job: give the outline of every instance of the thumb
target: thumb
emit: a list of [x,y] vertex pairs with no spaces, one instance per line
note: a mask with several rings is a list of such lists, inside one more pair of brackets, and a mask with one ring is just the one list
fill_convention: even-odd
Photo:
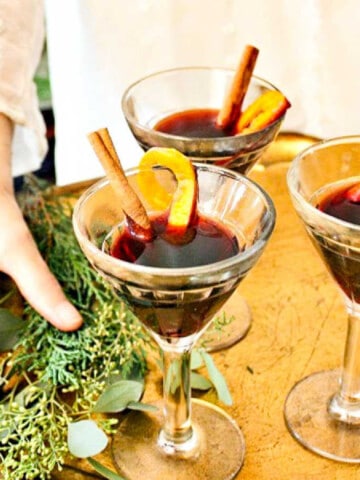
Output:
[[9,275],[13,278],[24,298],[30,303],[32,307],[54,326],[63,331],[73,331],[80,327],[82,323],[82,318],[80,314],[73,305],[69,302],[55,277],[50,271],[44,260],[41,256],[33,239],[28,230],[21,242],[17,236],[17,245],[12,244],[4,270]]

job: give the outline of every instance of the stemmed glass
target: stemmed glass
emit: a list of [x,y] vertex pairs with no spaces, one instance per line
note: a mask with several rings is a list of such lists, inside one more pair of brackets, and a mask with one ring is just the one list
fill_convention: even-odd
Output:
[[[333,139],[315,144],[302,152],[295,158],[288,172],[288,185],[295,208],[303,222],[309,235],[342,294],[348,316],[348,327],[342,371],[334,370],[315,373],[298,382],[290,392],[285,403],[285,419],[290,433],[305,447],[327,458],[352,463],[360,462],[360,444],[359,440],[360,428],[360,205],[356,206],[360,201],[360,137],[353,136]],[[350,222],[334,216],[319,209],[325,199],[343,185],[349,183],[358,183],[359,189],[359,198],[349,202],[350,208],[355,209],[355,215]],[[339,193],[335,203],[340,199]]]
[[[261,254],[274,227],[275,213],[272,201],[264,191],[252,181],[234,172],[214,166],[195,164],[199,186],[198,212],[219,222],[235,236],[239,246],[238,253],[222,261],[200,266],[180,268],[165,268],[145,266],[116,259],[107,252],[115,230],[125,220],[108,180],[101,180],[84,193],[75,206],[73,220],[75,234],[84,253],[95,269],[109,281],[121,296],[125,297],[140,321],[162,350],[164,361],[163,402],[157,413],[134,411],[125,416],[113,441],[113,456],[118,469],[129,480],[143,478],[150,480],[159,478],[220,480],[233,478],[242,466],[245,448],[241,430],[226,413],[214,405],[198,400],[191,401],[190,372],[190,356],[193,345],[202,334],[207,324],[253,266]],[[133,169],[126,172],[128,179],[151,215],[151,199],[144,198],[136,182],[141,172]],[[156,174],[163,187],[174,193],[174,177],[167,169],[155,169]]]
[[[284,117],[283,116],[264,129],[249,134],[233,135],[212,138],[202,137],[191,138],[161,132],[154,129],[156,123],[171,114],[196,109],[220,109],[234,77],[235,71],[231,69],[207,67],[183,67],[160,71],[140,79],[128,87],[122,96],[122,111],[132,133],[140,146],[145,150],[153,146],[175,148],[194,161],[226,167],[244,174],[248,173],[277,135]],[[207,350],[215,351],[232,345],[245,336],[251,325],[251,312],[246,300],[239,297],[237,307],[238,316],[221,329],[221,335],[210,326],[204,337]],[[267,90],[278,90],[272,84],[256,76],[252,76],[244,101],[244,108]]]

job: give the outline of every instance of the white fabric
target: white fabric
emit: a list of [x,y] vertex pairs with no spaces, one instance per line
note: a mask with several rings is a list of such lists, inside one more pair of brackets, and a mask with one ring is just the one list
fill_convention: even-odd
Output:
[[43,9],[42,0],[0,0],[0,111],[11,117],[16,124],[14,135],[13,150],[15,160],[12,165],[13,176],[38,168],[45,154],[47,146],[45,138],[45,126],[39,110],[35,86],[32,80],[38,64],[43,46],[44,36]]
[[47,21],[48,49],[56,126],[56,170],[58,183],[63,184],[104,174],[86,139],[87,132],[106,125],[110,131],[125,167],[135,164],[142,153],[125,124],[121,111],[120,100],[123,91],[129,83],[146,74],[160,69],[188,65],[210,65],[232,67],[237,65],[243,46],[250,42],[261,50],[254,73],[269,80],[283,90],[292,103],[283,128],[321,137],[360,133],[359,109],[360,105],[358,81],[360,77],[360,8],[357,0],[116,0],[45,0]]

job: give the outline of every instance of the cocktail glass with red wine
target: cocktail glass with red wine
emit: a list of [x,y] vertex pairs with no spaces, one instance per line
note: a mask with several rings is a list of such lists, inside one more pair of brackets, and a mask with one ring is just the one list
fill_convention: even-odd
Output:
[[[237,134],[233,131],[216,126],[217,116],[234,78],[235,70],[222,68],[186,67],[157,72],[139,80],[127,88],[122,98],[122,110],[132,133],[140,146],[145,150],[155,146],[160,147],[175,148],[194,161],[228,168],[243,174],[247,174],[275,138],[280,128],[284,115],[274,121],[266,127],[251,133]],[[218,350],[234,344],[248,332],[251,324],[251,313],[247,302],[239,297],[237,311],[241,313],[219,332],[210,326],[204,337],[207,350]],[[252,75],[243,104],[244,109],[266,91],[278,91],[271,83]]]
[[[107,180],[101,180],[83,194],[74,209],[74,229],[82,250],[96,270],[110,282],[121,297],[125,297],[142,324],[162,350],[164,362],[163,400],[157,413],[133,412],[125,416],[113,441],[113,455],[119,471],[129,480],[143,478],[145,473],[147,480],[162,478],[223,480],[234,478],[241,467],[244,457],[244,441],[241,431],[234,421],[220,408],[205,402],[191,399],[190,374],[190,358],[192,347],[202,334],[213,317],[257,261],[266,245],[274,226],[275,213],[272,201],[264,191],[252,181],[232,171],[204,164],[195,164],[198,186],[197,218],[185,242],[164,230],[164,214],[152,211],[152,200],[144,197],[138,182],[141,171],[135,168],[127,172],[127,178],[148,212],[155,232],[154,240],[145,242],[130,237],[124,226],[124,216],[113,190]],[[160,185],[173,195],[177,187],[172,171],[156,168],[155,173]]]
[[299,381],[290,392],[285,402],[285,418],[289,431],[304,447],[322,456],[335,460],[352,463],[360,463],[360,445],[359,441],[360,429],[360,137],[353,136],[333,139],[315,144],[302,152],[295,158],[288,172],[288,184],[293,203],[325,265],[338,286],[344,301],[348,317],[348,324],[343,366],[341,370],[332,370],[315,373]]

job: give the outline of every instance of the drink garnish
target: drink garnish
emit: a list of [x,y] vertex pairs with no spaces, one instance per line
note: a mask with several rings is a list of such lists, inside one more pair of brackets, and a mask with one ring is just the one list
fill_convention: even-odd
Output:
[[129,183],[122,168],[121,163],[116,151],[109,133],[105,127],[89,134],[88,138],[93,148],[105,171],[111,185],[120,203],[120,205],[126,217],[128,226],[134,236],[140,238],[145,241],[151,240],[153,236],[152,226],[145,209],[138,196]]
[[239,117],[243,101],[247,91],[248,87],[256,62],[259,51],[257,48],[251,45],[246,45],[241,58],[232,83],[228,93],[225,98],[224,103],[217,117],[217,123],[218,127],[224,130],[231,130]]
[[[197,181],[195,169],[190,160],[185,156],[175,149],[159,148],[152,148],[143,155],[139,165],[141,173],[138,177],[139,186],[145,197],[158,210],[163,210],[169,207],[169,211],[166,232],[180,237],[187,238],[185,234],[196,214],[197,196]],[[154,234],[153,229],[145,208],[138,196],[129,183],[124,172],[107,128],[103,128],[88,135],[89,140],[108,177],[110,183],[119,200],[127,220],[127,226],[131,235],[143,241],[151,241]],[[171,170],[177,181],[176,192],[172,196],[156,179],[153,168],[161,167]]]
[[360,183],[357,183],[353,185],[346,191],[346,196],[348,200],[354,203],[360,203]]
[[250,104],[240,116],[235,127],[236,133],[251,133],[262,129],[269,125],[284,114],[285,112],[291,105],[285,96],[280,92],[276,90],[269,90],[260,95],[254,102]]
[[219,128],[227,131],[231,131],[234,135],[244,133],[251,133],[262,129],[269,125],[282,116],[291,105],[284,95],[280,92],[275,90],[270,90],[265,92],[261,95],[242,112],[241,109],[251,78],[256,62],[259,51],[257,48],[251,45],[247,45],[244,50],[232,83],[223,105],[217,117],[216,123]]
[[[197,196],[197,181],[195,168],[190,160],[180,152],[171,148],[159,148],[155,147],[148,150],[143,156],[140,162],[139,166],[141,173],[138,177],[139,186],[145,197],[151,199],[151,203],[160,209],[169,207],[169,211],[166,232],[172,234],[181,236],[185,234],[196,214]],[[154,168],[161,167],[171,170],[174,175],[177,182],[176,192],[171,196],[156,179]]]

